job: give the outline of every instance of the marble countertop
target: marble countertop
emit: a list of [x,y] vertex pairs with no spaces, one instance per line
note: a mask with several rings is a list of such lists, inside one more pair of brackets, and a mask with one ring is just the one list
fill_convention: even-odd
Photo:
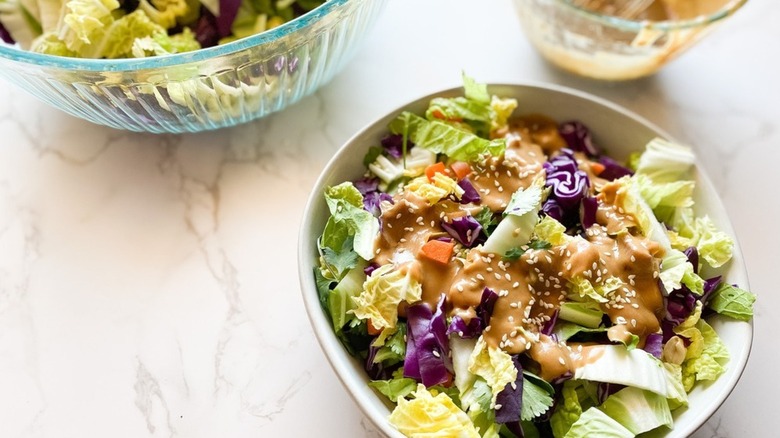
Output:
[[458,83],[461,70],[487,82],[545,81],[579,88],[630,108],[698,149],[731,215],[747,263],[752,289],[758,296],[753,351],[744,376],[727,402],[695,437],[774,436],[780,379],[774,378],[778,353],[771,343],[769,322],[778,318],[780,296],[772,285],[778,262],[780,202],[776,187],[780,152],[780,59],[765,50],[780,39],[780,9],[771,2],[753,1],[697,47],[653,78],[622,84],[597,83],[561,73],[543,62],[523,37],[510,1],[392,0],[358,56],[330,84],[285,112],[240,127],[196,135],[139,135],[98,127],[56,111],[5,82],[0,82],[0,434],[4,437],[138,437],[377,436],[341,386],[314,338],[299,295],[296,260],[297,233],[305,199],[325,162],[347,138],[368,122],[418,95]]

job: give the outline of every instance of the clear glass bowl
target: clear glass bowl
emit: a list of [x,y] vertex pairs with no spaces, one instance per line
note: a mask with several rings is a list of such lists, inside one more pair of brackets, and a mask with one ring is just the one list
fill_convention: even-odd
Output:
[[587,77],[606,80],[626,80],[651,75],[697,42],[725,18],[737,11],[748,0],[657,0],[644,16],[634,20],[623,19],[575,6],[571,0],[515,0],[516,8],[524,31],[532,43],[547,60],[565,70]]
[[99,124],[121,129],[159,133],[196,132],[240,124],[280,110],[312,93],[343,67],[378,16],[386,0],[330,0],[319,8],[269,31],[220,46],[169,56],[138,59],[98,60],[58,57],[33,53],[0,43],[0,75],[48,103],[70,114]]

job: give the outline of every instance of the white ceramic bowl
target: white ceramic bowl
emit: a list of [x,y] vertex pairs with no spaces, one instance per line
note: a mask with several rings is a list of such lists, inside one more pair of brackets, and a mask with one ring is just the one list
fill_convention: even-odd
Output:
[[[387,124],[405,109],[422,114],[433,96],[451,97],[463,94],[460,87],[431,94],[393,111],[366,127],[348,141],[328,163],[314,186],[304,212],[299,238],[299,273],[304,302],[315,333],[330,363],[356,403],[379,430],[389,437],[403,437],[386,420],[393,407],[368,386],[369,379],[361,361],[350,356],[335,336],[329,320],[319,303],[313,272],[318,260],[316,242],[323,229],[329,213],[323,197],[324,188],[348,180],[358,179],[364,172],[363,157],[370,146],[378,144],[387,131]],[[647,121],[625,109],[597,97],[571,89],[549,85],[490,85],[489,92],[499,96],[516,98],[520,104],[516,114],[541,113],[560,121],[572,119],[580,120],[590,128],[595,142],[612,157],[623,160],[632,152],[641,150],[650,139],[658,136],[671,139],[669,135]],[[670,433],[658,433],[653,436],[685,437],[691,434],[703,424],[725,400],[739,380],[748,358],[752,341],[752,324],[714,316],[710,321],[726,345],[731,356],[726,373],[710,384],[698,384],[689,395],[689,408],[675,411],[675,427]],[[696,171],[697,191],[695,198],[697,213],[706,212],[723,231],[734,236],[733,229],[716,192],[708,177],[698,167]],[[733,259],[724,272],[727,281],[748,289],[748,280],[740,248],[735,244]]]

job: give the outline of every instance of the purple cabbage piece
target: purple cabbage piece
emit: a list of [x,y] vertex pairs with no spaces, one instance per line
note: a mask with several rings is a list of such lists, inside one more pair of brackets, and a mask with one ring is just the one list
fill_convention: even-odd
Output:
[[646,337],[645,344],[643,350],[651,354],[660,360],[663,346],[663,334],[651,333]]
[[377,178],[364,177],[352,183],[363,196],[363,201],[364,209],[377,217],[381,215],[380,204],[384,201],[394,202],[393,201],[392,197],[386,193],[380,192],[378,187],[379,181]]
[[459,315],[455,315],[452,319],[446,333],[447,335],[456,334],[461,338],[466,339],[470,339],[477,338],[483,331],[484,327],[480,318],[472,318],[467,325]]
[[590,183],[586,173],[580,170],[571,150],[563,149],[560,154],[543,164],[546,171],[546,186],[553,188],[550,197],[556,200],[561,207],[565,210],[569,210],[579,206],[580,202],[587,193]]
[[596,216],[598,208],[598,200],[594,197],[584,197],[581,204],[580,221],[582,226],[585,231],[596,223]]
[[700,299],[705,307],[708,305],[710,298],[712,294],[718,287],[722,281],[722,276],[718,276],[705,280],[703,289],[703,293]]
[[404,376],[418,380],[428,387],[449,382],[453,371],[450,356],[448,339],[446,333],[446,319],[443,311],[445,296],[441,297],[434,312],[424,303],[420,303],[407,308],[407,350],[404,365]]
[[604,169],[598,176],[601,178],[611,181],[620,178],[624,176],[629,176],[633,175],[633,171],[623,166],[616,161],[611,158],[607,156],[602,156],[597,160],[600,164],[604,165]]
[[217,30],[221,37],[225,37],[232,34],[232,26],[241,5],[241,0],[219,0],[219,15],[216,19],[216,24]]
[[371,262],[364,269],[364,274],[365,272],[366,276],[370,276],[373,272],[374,271],[379,268],[379,265],[377,263]]
[[458,186],[462,188],[464,192],[460,200],[462,204],[473,203],[477,203],[477,204],[481,201],[481,197],[473,186],[471,182],[468,178],[463,178],[458,182]]
[[216,46],[221,36],[218,30],[217,23],[217,19],[206,7],[201,7],[201,15],[197,22],[191,27],[196,39],[203,48]]
[[[497,408],[495,412],[495,419],[496,423],[503,424],[514,422],[518,422],[520,420],[522,404],[523,380],[523,369],[518,355],[512,355],[512,361],[517,371],[517,376],[515,381],[508,384],[505,387],[497,396],[496,401]],[[500,410],[498,407],[500,404]]]
[[556,309],[553,314],[549,321],[546,322],[542,328],[541,333],[548,336],[552,336],[554,327],[557,321],[559,312],[559,309]]
[[566,142],[569,148],[577,152],[582,152],[592,158],[600,155],[600,151],[593,143],[589,129],[582,123],[578,121],[569,121],[560,124],[558,129],[561,136]]
[[686,248],[683,252],[693,267],[694,273],[698,275],[699,267],[699,258],[698,249],[694,246]]
[[8,44],[15,44],[15,42],[13,38],[0,21],[0,40],[1,40]]
[[[399,134],[390,134],[381,139],[381,144],[384,149],[389,156],[396,158],[401,158],[403,154],[403,135]],[[412,147],[412,143],[407,139],[407,150]]]
[[597,391],[598,403],[601,404],[611,395],[625,388],[627,386],[621,384],[609,383],[602,382],[597,385]]
[[372,380],[384,380],[392,378],[392,370],[385,368],[382,363],[374,363],[374,360],[381,347],[369,346],[368,355],[365,362],[365,369]]
[[454,333],[458,334],[461,338],[467,339],[476,338],[481,334],[485,327],[489,325],[495,303],[499,296],[492,290],[488,288],[484,288],[480,301],[475,310],[476,316],[470,320],[467,325],[460,316],[456,315],[452,320],[446,332],[447,335]]
[[562,207],[558,203],[555,199],[549,197],[542,207],[542,211],[547,215],[560,222],[564,217],[564,211]]
[[471,248],[476,242],[482,230],[482,227],[480,223],[470,215],[465,216],[453,219],[451,222],[441,221],[442,228],[455,238],[459,242],[468,248]]
[[695,308],[697,300],[696,296],[685,286],[683,285],[681,289],[676,290],[669,294],[666,307],[667,313],[666,318],[678,325],[688,318]]

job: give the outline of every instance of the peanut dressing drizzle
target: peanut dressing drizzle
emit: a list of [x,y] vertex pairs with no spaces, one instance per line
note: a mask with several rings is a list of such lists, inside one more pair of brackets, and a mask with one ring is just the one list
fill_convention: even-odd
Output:
[[[499,255],[484,253],[479,247],[462,251],[447,264],[435,262],[420,254],[420,249],[429,240],[448,235],[440,223],[467,214],[475,214],[485,206],[495,212],[503,210],[515,190],[529,186],[550,154],[565,146],[557,131],[557,124],[546,117],[533,116],[513,121],[503,135],[508,139],[505,156],[489,158],[483,166],[474,166],[470,179],[481,196],[480,205],[461,204],[446,199],[433,205],[407,190],[395,195],[393,205],[383,205],[382,230],[375,243],[375,262],[379,264],[393,263],[409,271],[422,284],[422,301],[434,308],[442,294],[446,294],[449,316],[458,315],[467,322],[474,317],[484,289],[489,288],[499,295],[489,322],[482,335],[490,347],[500,348],[510,354],[527,353],[539,366],[539,376],[549,381],[575,369],[597,353],[583,355],[581,345],[575,349],[539,332],[570,292],[572,280],[586,278],[596,287],[602,286],[613,276],[620,282],[619,287],[609,292],[601,308],[614,324],[609,333],[610,339],[626,339],[635,333],[643,341],[648,334],[659,332],[664,304],[657,280],[661,250],[655,242],[629,234],[628,229],[636,228],[636,220],[621,209],[624,195],[614,183],[600,182],[601,192],[598,197],[597,224],[565,244],[546,249],[530,250],[514,261],[505,260]],[[398,314],[405,316],[405,305],[401,305]]]

